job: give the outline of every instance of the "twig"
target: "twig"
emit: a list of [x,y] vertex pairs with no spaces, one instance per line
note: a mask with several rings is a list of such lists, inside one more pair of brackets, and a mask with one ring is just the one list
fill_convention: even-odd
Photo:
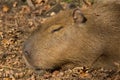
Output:
[[6,69],[4,68],[9,69],[20,71],[22,70],[20,69],[8,66],[2,65],[0,65],[0,68],[3,68]]
[[27,0],[27,4],[33,9],[35,9],[35,7],[31,0]]

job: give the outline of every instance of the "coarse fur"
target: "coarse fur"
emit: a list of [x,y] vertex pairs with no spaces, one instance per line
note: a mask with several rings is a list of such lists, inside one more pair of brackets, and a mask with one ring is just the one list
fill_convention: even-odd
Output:
[[[120,62],[120,4],[119,0],[112,0],[114,1],[106,0],[108,1],[103,3],[98,1],[100,3],[97,3],[92,6],[88,9],[78,12],[79,14],[73,14],[75,10],[69,10],[63,11],[56,15],[47,19],[41,26],[38,30],[34,31],[32,34],[25,43],[24,48],[24,55],[23,55],[26,61],[32,68],[37,69],[54,69],[59,67],[78,66],[97,67],[101,67],[110,69],[111,68],[115,69],[117,66],[114,64]],[[84,21],[80,21],[84,19],[82,18],[87,19]]]

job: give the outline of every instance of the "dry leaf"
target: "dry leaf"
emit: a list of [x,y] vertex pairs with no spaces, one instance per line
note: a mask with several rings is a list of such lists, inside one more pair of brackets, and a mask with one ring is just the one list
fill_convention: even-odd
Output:
[[54,71],[52,75],[52,77],[58,76],[57,75],[61,72],[58,71]]
[[30,13],[30,7],[28,6],[22,6],[22,11],[21,9],[20,13]]
[[6,46],[10,44],[9,40],[5,39],[4,38],[1,42],[5,48],[6,47],[8,47]]
[[38,4],[43,4],[48,2],[48,0],[35,0],[35,3]]
[[18,3],[19,2],[14,2],[13,5],[13,7],[16,7]]
[[35,0],[35,4],[36,3],[38,4],[42,2],[42,0]]
[[9,7],[5,5],[3,5],[3,9],[2,7],[3,12],[8,12],[9,11]]
[[80,76],[82,78],[86,78],[84,77],[90,78],[90,74],[88,73],[81,73]]
[[3,38],[3,32],[0,32],[0,37]]
[[12,80],[12,78],[5,78],[2,80]]

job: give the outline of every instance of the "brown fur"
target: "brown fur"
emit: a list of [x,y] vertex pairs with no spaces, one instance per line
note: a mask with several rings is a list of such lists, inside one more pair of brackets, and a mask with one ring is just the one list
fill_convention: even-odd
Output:
[[75,19],[81,23],[76,23],[72,15],[73,15],[73,10],[64,11],[59,13],[59,14],[52,17],[45,21],[39,29],[34,32],[33,33],[25,43],[24,50],[24,57],[27,63],[31,66],[36,69],[53,69],[59,67],[64,67],[68,65],[77,66],[99,67],[110,68],[115,68],[117,67],[113,64],[116,62],[120,62],[120,12],[120,5],[119,0],[113,0],[113,2],[112,3],[110,0],[106,0],[109,2],[105,3],[97,3],[93,5],[93,6],[86,10],[82,11],[87,20],[86,22],[81,22],[79,15],[76,14],[78,18]]

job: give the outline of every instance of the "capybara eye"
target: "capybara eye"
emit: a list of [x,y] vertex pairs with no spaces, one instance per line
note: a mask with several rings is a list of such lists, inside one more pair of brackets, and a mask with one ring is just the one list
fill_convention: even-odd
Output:
[[51,33],[57,32],[58,31],[62,29],[64,27],[62,26],[59,27],[51,31]]

